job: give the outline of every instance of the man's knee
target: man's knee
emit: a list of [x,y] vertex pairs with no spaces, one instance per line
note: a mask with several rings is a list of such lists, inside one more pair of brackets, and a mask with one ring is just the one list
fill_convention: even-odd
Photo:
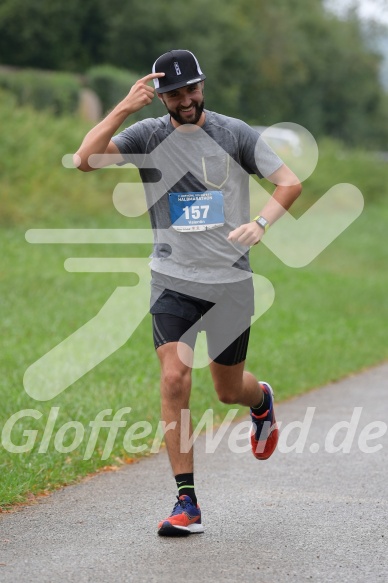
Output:
[[168,392],[172,393],[181,391],[189,389],[191,384],[191,376],[190,371],[186,370],[186,371],[174,369],[170,369],[162,372],[162,385],[167,388]]
[[225,382],[215,383],[215,388],[219,399],[222,403],[227,404],[238,404],[241,391],[241,386],[237,383],[230,384]]
[[169,400],[174,400],[181,401],[187,399],[190,393],[191,387],[191,368],[183,364],[179,358],[177,357],[176,348],[171,345],[166,345],[165,347],[161,347],[158,351],[161,363],[161,385],[162,397]]

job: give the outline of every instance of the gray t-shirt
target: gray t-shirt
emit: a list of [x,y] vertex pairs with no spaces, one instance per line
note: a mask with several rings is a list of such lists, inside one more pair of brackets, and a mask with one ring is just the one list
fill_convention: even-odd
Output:
[[[269,176],[282,165],[282,161],[265,143],[256,131],[240,120],[205,110],[206,118],[203,127],[191,126],[174,129],[169,115],[136,123],[115,136],[113,140],[126,161],[135,164],[139,169],[145,192],[154,238],[154,249],[150,266],[153,271],[185,280],[206,283],[224,283],[242,280],[250,276],[249,248],[227,240],[229,232],[250,220],[249,187],[249,174],[255,174],[261,178]],[[211,216],[214,220],[211,226],[206,226]]]

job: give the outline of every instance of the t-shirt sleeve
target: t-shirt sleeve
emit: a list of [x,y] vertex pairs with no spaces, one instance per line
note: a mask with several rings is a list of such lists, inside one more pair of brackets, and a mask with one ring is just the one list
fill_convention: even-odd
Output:
[[139,167],[141,166],[146,150],[146,143],[150,133],[143,120],[128,127],[112,138],[113,143],[115,144],[124,158],[124,162],[118,163],[121,165],[129,162]]
[[274,172],[279,169],[283,162],[279,156],[271,149],[261,137],[259,133],[243,122],[240,132],[241,154],[242,166],[248,173],[257,175],[261,178],[270,176]]
[[112,142],[116,145],[120,152],[125,158],[125,162],[134,162],[130,154],[137,154],[141,153],[140,147],[140,143],[138,133],[136,130],[137,123],[132,126],[127,128],[126,128],[118,134],[112,138]]

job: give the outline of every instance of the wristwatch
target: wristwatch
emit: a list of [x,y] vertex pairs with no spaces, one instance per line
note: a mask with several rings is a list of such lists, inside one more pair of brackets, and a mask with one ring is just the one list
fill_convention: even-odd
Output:
[[253,219],[259,226],[263,228],[265,233],[266,233],[270,226],[269,222],[263,217],[262,216],[258,216]]

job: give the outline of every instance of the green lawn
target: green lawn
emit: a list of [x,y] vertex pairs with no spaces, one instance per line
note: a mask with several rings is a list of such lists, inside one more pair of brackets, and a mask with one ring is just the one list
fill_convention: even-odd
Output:
[[[130,250],[124,245],[30,245],[25,240],[26,229],[44,227],[127,228],[130,220],[118,215],[111,202],[111,194],[118,177],[109,170],[86,175],[60,167],[61,156],[75,149],[87,128],[73,120],[55,119],[23,109],[13,115],[12,100],[0,97],[0,119],[6,137],[0,149],[4,166],[0,182],[2,193],[1,241],[2,255],[0,275],[3,342],[0,355],[0,429],[9,428],[13,415],[24,410],[24,417],[15,421],[10,437],[14,446],[32,445],[23,453],[12,452],[4,430],[0,453],[0,508],[25,500],[28,493],[38,493],[73,481],[103,466],[120,464],[131,458],[149,453],[159,420],[159,367],[152,344],[150,319],[148,315],[126,344],[57,397],[44,403],[28,397],[23,387],[23,375],[30,365],[96,315],[117,286],[133,286],[137,281],[131,274],[67,273],[63,262],[70,257],[107,257],[148,256],[150,250],[146,244]],[[252,250],[252,265],[255,272],[268,278],[275,287],[275,304],[253,325],[247,368],[262,379],[268,379],[275,388],[277,400],[282,400],[386,360],[388,356],[388,285],[386,227],[388,221],[386,167],[362,152],[347,153],[347,158],[338,158],[338,145],[328,143],[322,146],[320,164],[306,184],[303,196],[294,209],[298,214],[335,183],[349,181],[357,185],[365,195],[366,205],[363,214],[308,267],[297,269],[287,267],[262,244]],[[217,402],[208,369],[196,369],[193,375],[192,409],[195,423],[206,409],[213,409],[215,422],[221,422],[230,407]],[[102,428],[89,459],[85,459],[92,430],[91,424],[99,412],[107,410],[108,421],[120,408],[130,408],[122,414],[127,426],[119,428],[110,456],[104,455],[109,429]],[[135,441],[134,445],[146,447],[143,452],[133,454],[123,436],[137,422],[148,423],[148,435]],[[130,223],[133,227],[145,227],[149,220],[141,218]],[[77,438],[80,444],[71,452],[71,443]],[[22,142],[24,146],[22,158],[18,149]]]
[[[41,413],[40,419],[26,417],[16,422],[11,434],[12,442],[17,445],[25,444],[29,435],[22,436],[22,430],[38,430],[34,448],[23,455],[0,449],[1,484],[0,497],[3,507],[21,499],[29,492],[38,492],[73,480],[102,466],[117,463],[135,455],[126,451],[123,445],[124,432],[137,421],[146,421],[152,425],[152,433],[135,445],[146,444],[148,454],[158,423],[159,400],[158,391],[158,364],[152,347],[149,315],[125,345],[59,396],[47,402],[38,402],[28,397],[23,388],[23,375],[27,367],[96,314],[116,287],[135,284],[130,274],[81,274],[64,272],[63,263],[68,256],[102,256],[102,246],[30,245],[24,241],[24,229],[2,230],[3,267],[1,275],[3,336],[5,340],[1,355],[2,367],[0,386],[2,424],[20,410],[33,409]],[[247,367],[260,377],[272,381],[278,399],[284,399],[382,361],[388,358],[388,333],[385,324],[388,320],[386,250],[382,243],[388,216],[387,209],[381,205],[370,205],[356,222],[308,267],[300,269],[287,268],[263,246],[253,249],[252,266],[273,283],[276,293],[274,305],[253,327]],[[111,409],[113,414],[124,406],[132,409],[122,417],[128,424],[119,430],[112,453],[106,460],[101,459],[108,433],[108,429],[102,429],[91,459],[83,460],[91,429],[89,424],[103,409]],[[222,420],[229,408],[217,402],[207,369],[194,370],[192,407],[195,420],[199,420],[206,409],[213,408],[216,422]],[[85,435],[78,448],[69,453],[56,451],[54,438],[66,422],[77,422],[84,427]],[[48,450],[39,454],[50,408],[59,408]],[[104,248],[104,256],[125,256],[125,248]],[[63,441],[64,446],[71,444],[75,435],[74,429],[67,432]]]

